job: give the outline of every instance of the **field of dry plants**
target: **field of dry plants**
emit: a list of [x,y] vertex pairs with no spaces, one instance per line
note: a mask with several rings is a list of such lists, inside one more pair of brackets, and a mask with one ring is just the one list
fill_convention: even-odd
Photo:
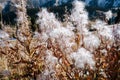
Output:
[[[84,8],[85,8],[85,4],[83,2],[79,1],[74,1],[73,4],[74,8],[71,10],[71,14],[65,14],[65,18],[63,22],[59,21],[55,16],[53,13],[47,11],[47,9],[43,8],[37,13],[38,17],[36,24],[38,24],[38,26],[35,32],[32,31],[30,27],[31,22],[30,21],[26,13],[26,0],[22,0],[17,4],[15,5],[17,18],[16,19],[17,23],[16,27],[12,27],[8,25],[2,25],[0,32],[0,80],[120,80],[120,25],[119,23],[114,25],[109,25],[104,21],[100,20],[90,21],[88,18],[88,14]],[[110,18],[110,12],[106,16],[106,20]]]

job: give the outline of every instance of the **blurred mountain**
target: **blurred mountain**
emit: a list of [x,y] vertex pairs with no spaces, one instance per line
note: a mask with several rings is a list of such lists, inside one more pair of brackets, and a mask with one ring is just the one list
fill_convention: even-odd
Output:
[[32,7],[49,7],[57,5],[55,4],[62,5],[73,1],[75,0],[28,0],[29,4],[27,4],[31,7],[30,5],[32,5]]
[[120,7],[120,0],[113,0],[116,2],[113,3],[113,7]]
[[0,4],[1,3],[8,1],[9,0],[0,0]]
[[[118,0],[85,0],[86,6],[99,9],[100,10],[108,10],[114,7],[114,5],[112,4],[117,3],[120,1],[120,0],[116,1]],[[118,7],[118,6],[119,5],[115,6]]]
[[[120,7],[120,0],[80,0],[83,1],[87,4],[85,5],[92,8],[94,8],[102,10],[107,10],[113,8]],[[46,7],[55,6],[56,4],[61,5],[66,4],[75,0],[27,0],[28,5],[26,5],[30,8],[33,7],[31,8],[35,7],[34,8],[42,7]],[[0,0],[0,3],[3,3],[7,1],[11,1],[15,2],[18,0]]]

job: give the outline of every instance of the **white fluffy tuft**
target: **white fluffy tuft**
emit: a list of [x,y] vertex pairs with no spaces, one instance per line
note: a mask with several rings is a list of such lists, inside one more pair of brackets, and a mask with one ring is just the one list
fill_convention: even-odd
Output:
[[112,18],[112,11],[110,10],[104,13],[106,17],[107,20],[110,20],[108,19]]
[[4,31],[0,30],[0,39],[9,39],[9,34]]
[[88,51],[84,48],[79,48],[77,52],[71,53],[71,55],[70,55],[73,60],[75,60],[75,66],[79,68],[85,68],[85,65],[88,64],[89,65],[91,69],[93,69],[95,65],[95,62],[93,58],[93,55]]
[[74,1],[73,6],[74,4],[74,9],[73,7],[72,13],[70,17],[70,20],[75,23],[73,24],[76,25],[77,28],[79,32],[83,33],[83,31],[86,26],[87,23],[88,25],[88,13],[84,10],[85,6],[85,4],[83,2],[79,1]]
[[42,9],[42,11],[38,13],[39,19],[37,20],[37,24],[39,24],[40,30],[43,32],[51,32],[52,29],[53,31],[53,29],[61,26],[60,22],[56,19],[54,14],[52,13],[50,13],[46,10],[48,9]]
[[101,42],[99,38],[96,36],[92,34],[84,36],[84,39],[83,40],[85,48],[93,52],[93,51],[99,47]]

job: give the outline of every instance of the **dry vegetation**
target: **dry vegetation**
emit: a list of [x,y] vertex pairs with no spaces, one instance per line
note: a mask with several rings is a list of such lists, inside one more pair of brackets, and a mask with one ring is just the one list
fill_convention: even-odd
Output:
[[[95,25],[97,24],[87,23],[87,14],[84,10],[83,12],[83,7],[79,7],[84,5],[80,2],[74,2],[75,6],[75,10],[74,8],[73,13],[70,17],[68,14],[66,19],[63,23],[57,20],[53,14],[48,12],[44,9],[40,12],[38,14],[39,18],[37,22],[38,23],[40,27],[38,31],[34,32],[33,33],[29,26],[30,23],[27,18],[25,6],[25,1],[21,0],[21,5],[16,5],[17,7],[17,13],[18,17],[17,20],[18,24],[17,24],[16,28],[7,27],[3,28],[3,33],[4,37],[1,37],[0,42],[0,79],[3,80],[119,80],[120,78],[120,33],[119,34],[114,30],[119,30],[119,33],[120,31],[120,25],[112,25],[109,27],[116,28],[111,32],[115,32],[114,40],[113,42],[113,37],[106,33],[104,33],[108,35],[99,35],[100,31],[86,32],[86,29],[90,28],[88,24]],[[103,25],[104,23],[100,24],[97,25],[98,28],[100,27],[98,25],[106,27],[106,25]],[[9,37],[13,36],[14,34],[15,39],[10,39]],[[81,13],[80,14],[78,9],[80,9]],[[87,28],[85,28],[86,26],[87,24]],[[70,26],[74,26],[73,28]],[[108,33],[110,33],[109,30]],[[63,26],[65,27],[60,27]],[[90,35],[90,40],[89,38]]]

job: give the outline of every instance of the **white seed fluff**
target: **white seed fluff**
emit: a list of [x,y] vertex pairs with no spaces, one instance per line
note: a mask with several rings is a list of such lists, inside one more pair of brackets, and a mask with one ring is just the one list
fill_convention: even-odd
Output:
[[89,51],[84,48],[79,48],[77,52],[71,53],[71,55],[70,55],[73,60],[75,60],[75,66],[78,68],[85,68],[85,64],[88,64],[89,65],[91,69],[93,69],[95,65],[95,60],[94,62],[93,56]]

